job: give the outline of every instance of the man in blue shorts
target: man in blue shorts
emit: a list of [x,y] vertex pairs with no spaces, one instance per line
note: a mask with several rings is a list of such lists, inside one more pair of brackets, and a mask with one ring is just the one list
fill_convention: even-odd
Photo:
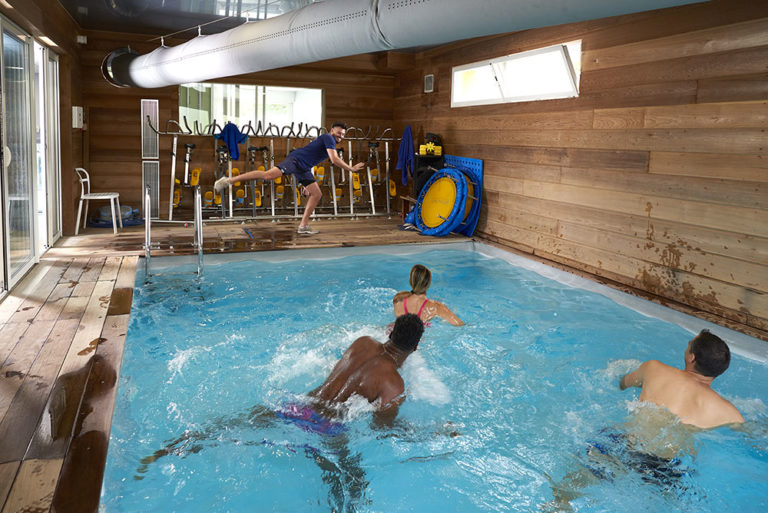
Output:
[[346,125],[341,122],[335,122],[332,126],[330,132],[322,135],[304,147],[295,150],[288,155],[286,159],[267,171],[252,171],[232,178],[222,177],[215,182],[214,189],[218,192],[230,184],[239,181],[258,180],[273,180],[283,175],[295,175],[298,182],[303,188],[302,194],[308,198],[302,219],[298,228],[298,234],[314,234],[319,232],[310,228],[309,219],[322,197],[322,193],[312,172],[312,167],[328,159],[333,165],[351,172],[357,172],[365,166],[365,162],[360,162],[351,167],[338,156],[336,145],[340,143],[346,134]]

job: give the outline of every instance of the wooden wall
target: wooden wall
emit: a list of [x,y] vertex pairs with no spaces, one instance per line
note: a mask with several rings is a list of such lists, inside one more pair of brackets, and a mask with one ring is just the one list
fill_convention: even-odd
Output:
[[[484,203],[477,233],[483,238],[679,302],[716,316],[764,330],[768,329],[768,53],[768,4],[743,0],[713,1],[709,3],[476,39],[419,53],[415,70],[402,73],[396,82],[395,121],[399,129],[410,123],[417,139],[427,131],[442,134],[447,153],[484,159]],[[583,39],[581,87],[579,98],[450,109],[450,67],[576,39]],[[438,90],[430,95],[421,93],[423,74],[434,73]]]
[[[85,162],[92,175],[94,189],[120,192],[122,204],[139,208],[141,203],[140,99],[146,98],[159,99],[161,129],[168,119],[178,120],[178,86],[155,89],[121,89],[110,85],[101,77],[100,66],[108,52],[127,45],[142,54],[155,49],[159,44],[146,42],[149,37],[99,32],[88,32],[88,44],[80,53],[83,65],[83,88],[88,124],[85,137]],[[324,92],[325,126],[340,118],[352,126],[391,124],[393,117],[394,76],[397,65],[383,61],[380,55],[367,54],[352,57],[215,80],[219,82],[322,88]],[[192,165],[204,167],[201,182],[205,187],[213,186],[214,142],[212,137],[186,137],[179,140],[177,172],[183,172],[183,143],[195,143]],[[160,140],[161,215],[165,216],[168,210],[171,137],[163,135]],[[276,143],[276,151],[284,151],[283,141]],[[227,120],[216,120],[222,125]]]

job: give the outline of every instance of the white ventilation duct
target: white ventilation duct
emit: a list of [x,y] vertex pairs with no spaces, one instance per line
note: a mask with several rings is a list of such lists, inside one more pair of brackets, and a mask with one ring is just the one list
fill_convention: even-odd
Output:
[[599,18],[691,3],[696,0],[362,0],[326,0],[313,3],[280,16],[265,20],[250,22],[216,35],[200,36],[176,47],[161,47],[143,57],[128,49],[117,50],[105,58],[102,68],[105,78],[116,86],[150,88],[207,80],[364,53],[446,43],[469,38]]

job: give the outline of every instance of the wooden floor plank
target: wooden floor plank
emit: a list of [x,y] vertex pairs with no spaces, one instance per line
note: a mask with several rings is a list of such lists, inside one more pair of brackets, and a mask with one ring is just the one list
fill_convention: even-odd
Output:
[[94,257],[89,259],[87,264],[83,270],[83,272],[79,280],[81,283],[86,282],[92,282],[98,280],[105,262],[106,258],[102,256],[100,257]]
[[2,463],[0,465],[0,509],[4,505],[9,494],[19,468],[22,461],[12,461],[14,462]]
[[62,283],[69,282],[78,282],[84,270],[88,263],[88,258],[75,258],[67,269],[62,276],[60,280]]
[[138,263],[138,256],[128,256],[123,258],[115,284],[115,288],[133,288],[135,281],[135,276]]
[[129,315],[108,316],[103,329],[100,343],[96,349],[96,353],[82,402],[81,412],[73,439],[63,464],[62,479],[53,498],[54,510],[60,513],[96,513],[106,460],[106,454],[125,338],[129,323]]
[[106,258],[100,274],[97,280],[102,281],[115,280],[117,276],[121,262],[122,262],[122,256],[112,256]]
[[75,319],[80,320],[87,306],[90,296],[79,296],[77,297],[72,297],[68,299],[67,303],[59,316],[59,320],[70,319]]
[[59,277],[69,264],[71,258],[65,257],[55,261],[42,261],[29,272],[9,293],[7,297],[0,303],[0,324],[6,323],[16,312],[27,297],[36,292],[39,284],[50,272],[59,273]]
[[96,283],[95,281],[80,281],[74,288],[72,292],[72,296],[79,297],[89,297],[92,293]]
[[10,317],[7,322],[31,322],[50,295],[54,290],[59,281],[62,274],[60,267],[54,265],[49,267],[48,271],[37,281],[33,289],[28,291],[24,294],[25,299],[17,309]]
[[0,461],[10,461],[23,459],[33,435],[42,417],[53,435],[57,432],[52,421],[56,418],[55,411],[44,410],[45,404],[56,405],[61,401],[55,399],[49,403],[49,396],[52,388],[64,393],[63,387],[54,387],[54,382],[80,321],[71,319],[57,322],[13,400],[8,411],[0,423]]
[[50,436],[50,426],[39,425],[33,437],[27,454],[27,458],[63,458],[66,454],[80,402],[92,364],[93,355],[99,344],[114,283],[113,281],[98,281],[90,298],[63,360],[56,383],[45,410],[56,415],[50,422],[56,426],[58,436]]
[[22,384],[26,380],[29,370],[32,366],[55,323],[51,321],[36,321],[26,330],[0,369],[0,418],[4,418],[9,407]]
[[19,513],[42,512],[48,511],[62,465],[62,460],[27,460],[22,462],[10,493],[3,508],[2,513]]
[[4,364],[8,356],[15,347],[24,333],[29,327],[29,323],[7,323],[0,328],[0,367]]

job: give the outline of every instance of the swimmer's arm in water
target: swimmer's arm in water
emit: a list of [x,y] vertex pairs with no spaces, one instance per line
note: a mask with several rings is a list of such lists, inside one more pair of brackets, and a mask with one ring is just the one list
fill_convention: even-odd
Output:
[[436,308],[436,314],[443,319],[449,323],[454,326],[462,326],[466,324],[460,319],[446,306],[442,303],[437,301],[432,301]]
[[634,371],[623,376],[620,381],[619,385],[621,390],[625,390],[630,387],[635,387],[642,388],[645,373],[649,365],[651,365],[653,361],[647,361],[642,364]]

